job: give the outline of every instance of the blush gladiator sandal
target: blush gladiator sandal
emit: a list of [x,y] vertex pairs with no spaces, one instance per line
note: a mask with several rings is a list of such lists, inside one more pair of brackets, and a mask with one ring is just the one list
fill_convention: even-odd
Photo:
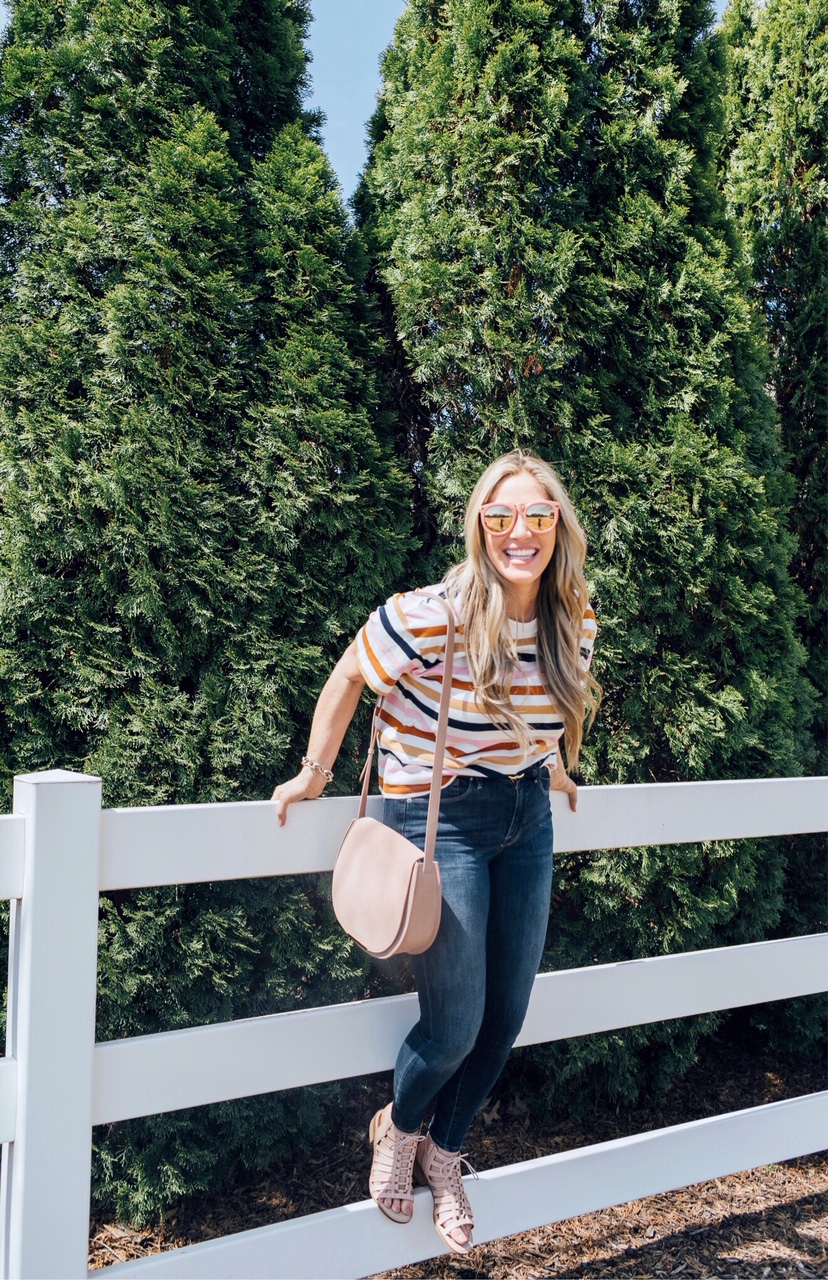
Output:
[[[461,1165],[465,1165],[475,1179],[478,1175],[463,1154],[446,1150],[438,1146],[428,1133],[422,1146],[416,1153],[415,1176],[419,1174],[431,1190],[434,1203],[433,1220],[439,1234],[449,1249],[458,1254],[467,1254],[473,1246],[471,1235],[473,1224],[473,1215],[463,1182]],[[468,1237],[464,1240],[455,1239],[451,1233],[459,1230],[464,1233],[468,1227]]]
[[[407,1134],[397,1128],[391,1118],[392,1102],[375,1114],[369,1125],[369,1138],[373,1145],[374,1153],[369,1182],[369,1193],[382,1212],[392,1221],[403,1224],[410,1222],[413,1215],[413,1193],[412,1184],[414,1163],[419,1144],[425,1139],[419,1134]],[[388,1202],[410,1203],[410,1209],[407,1214],[394,1209]]]

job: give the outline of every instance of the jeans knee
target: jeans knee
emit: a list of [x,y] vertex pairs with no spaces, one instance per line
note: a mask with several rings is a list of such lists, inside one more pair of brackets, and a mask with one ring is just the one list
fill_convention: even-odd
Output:
[[422,1056],[436,1075],[447,1076],[455,1071],[472,1050],[476,1042],[480,1024],[479,1019],[475,1021],[456,1025],[437,1037],[425,1037],[422,1052]]
[[511,1049],[521,1030],[525,1019],[525,1010],[516,1010],[511,1012],[502,1010],[497,1013],[485,1018],[481,1026],[480,1037],[493,1050],[507,1053]]

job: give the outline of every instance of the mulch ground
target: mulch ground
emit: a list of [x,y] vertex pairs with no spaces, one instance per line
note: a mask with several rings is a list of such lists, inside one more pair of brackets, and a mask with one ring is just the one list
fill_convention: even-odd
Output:
[[[735,1278],[826,1277],[826,1160],[822,1154],[754,1170],[622,1205],[479,1246],[466,1257],[445,1257],[388,1272],[374,1280],[416,1280],[427,1277],[454,1280],[528,1280],[603,1277],[632,1278],[665,1276]],[[818,1064],[750,1054],[713,1046],[659,1108],[636,1107],[617,1114],[610,1106],[591,1115],[588,1125],[565,1121],[539,1125],[520,1098],[500,1098],[473,1127],[468,1144],[471,1160],[479,1170],[824,1089],[824,1072]],[[333,1153],[308,1150],[287,1177],[284,1172],[218,1197],[195,1197],[178,1205],[162,1224],[141,1229],[98,1220],[91,1223],[90,1267],[96,1268],[364,1199],[371,1156],[365,1134],[366,1118],[388,1099],[389,1076],[366,1080],[343,1109]]]

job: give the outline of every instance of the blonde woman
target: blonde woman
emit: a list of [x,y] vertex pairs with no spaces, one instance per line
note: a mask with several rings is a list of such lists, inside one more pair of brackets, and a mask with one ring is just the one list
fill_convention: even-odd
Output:
[[[559,747],[563,737],[569,768],[577,763],[585,719],[597,706],[599,688],[589,674],[596,627],[584,580],[585,537],[567,494],[552,467],[533,455],[515,451],[497,459],[481,475],[468,503],[465,521],[466,558],[433,591],[449,599],[459,620],[436,851],[442,879],[443,903],[440,930],[430,950],[412,958],[421,1016],[406,1038],[397,1057],[392,1101],[370,1122],[374,1154],[369,1191],[380,1209],[395,1222],[407,1223],[413,1211],[412,1180],[415,1169],[433,1190],[435,1226],[447,1246],[458,1254],[471,1249],[473,1218],[461,1175],[462,1145],[473,1119],[498,1078],[522,1024],[544,945],[551,893],[553,837],[548,790],[563,790],[576,810],[578,789],[564,768]],[[410,592],[393,597],[369,618],[334,670],[320,695],[303,770],[273,793],[281,825],[292,802],[320,795],[365,685],[381,696],[379,754],[384,823],[423,847],[446,643],[445,613],[438,602]],[[430,1103],[428,1128],[420,1133]]]

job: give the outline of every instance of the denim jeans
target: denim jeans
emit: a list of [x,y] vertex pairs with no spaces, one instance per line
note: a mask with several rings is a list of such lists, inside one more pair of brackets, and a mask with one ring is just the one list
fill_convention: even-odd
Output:
[[[429,1103],[435,1100],[430,1129],[434,1142],[447,1150],[458,1151],[477,1112],[497,1080],[522,1025],[545,942],[552,882],[552,831],[548,769],[536,766],[517,778],[458,778],[442,792],[435,856],[441,871],[443,900],[440,930],[430,950],[411,959],[419,995],[420,1019],[402,1044],[395,1067],[393,1119],[398,1128],[410,1133],[419,1129]],[[428,796],[384,800],[382,821],[422,848],[424,844]]]

